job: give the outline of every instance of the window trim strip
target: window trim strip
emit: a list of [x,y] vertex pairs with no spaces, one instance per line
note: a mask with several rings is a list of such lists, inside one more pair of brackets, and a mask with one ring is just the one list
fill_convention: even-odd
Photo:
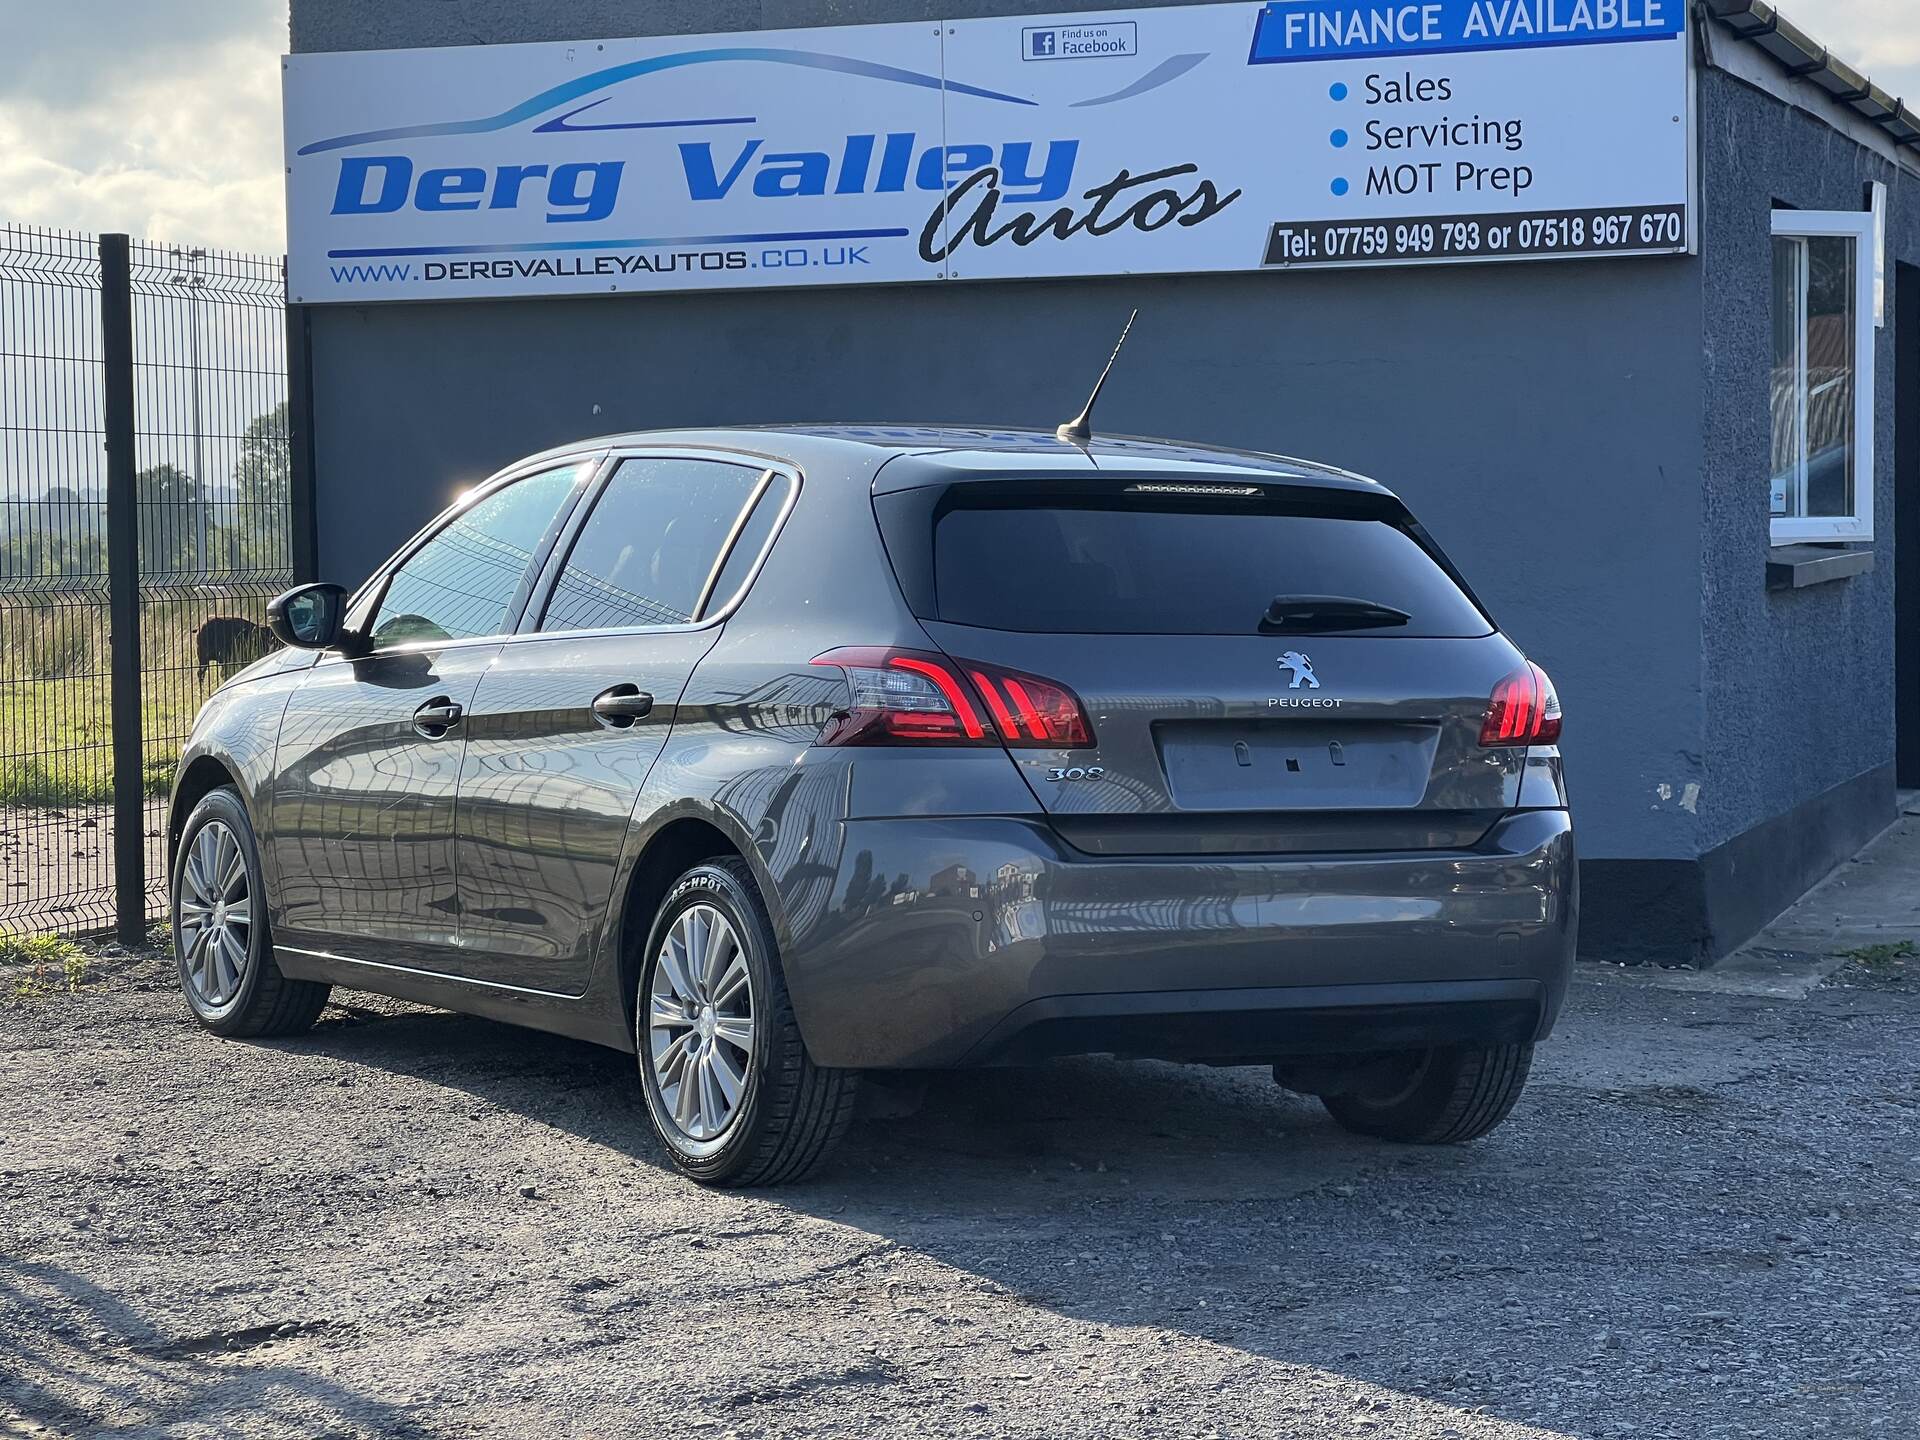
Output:
[[754,488],[737,513],[732,525],[717,552],[690,616],[691,622],[696,624],[702,621],[724,568],[750,519],[776,477],[771,469],[765,469],[761,474]]

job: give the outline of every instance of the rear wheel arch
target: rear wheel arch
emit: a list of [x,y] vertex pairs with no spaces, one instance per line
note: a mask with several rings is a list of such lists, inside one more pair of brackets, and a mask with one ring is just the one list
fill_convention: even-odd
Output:
[[[636,990],[646,941],[667,894],[682,875],[703,861],[714,859],[745,859],[741,845],[709,818],[684,814],[666,823],[648,839],[630,874],[620,919],[618,955],[620,995],[629,1034],[636,1020]],[[760,885],[764,901],[767,887]]]
[[[734,855],[698,863],[670,888],[652,933],[683,923],[677,975],[648,945],[636,987],[652,996],[648,1018],[636,1029],[635,1046],[644,1099],[654,1130],[676,1168],[702,1183],[723,1186],[778,1184],[810,1174],[847,1132],[858,1091],[857,1071],[821,1068],[811,1061],[789,999],[759,881],[747,860]],[[704,949],[727,931],[734,940],[733,956],[716,970],[712,962],[728,953]],[[687,918],[701,909],[712,913],[697,927]]]

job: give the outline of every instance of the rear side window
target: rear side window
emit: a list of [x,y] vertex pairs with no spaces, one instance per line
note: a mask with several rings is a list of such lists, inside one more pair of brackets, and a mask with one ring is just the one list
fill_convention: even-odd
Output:
[[1338,596],[1406,612],[1405,623],[1354,631],[1358,634],[1410,637],[1463,637],[1489,634],[1490,623],[1415,538],[1389,520],[1366,517],[1244,511],[1012,506],[952,509],[936,519],[934,541],[934,583],[939,620],[963,625],[1043,633],[1256,634],[1277,596]]
[[660,457],[625,459],[601,493],[575,541],[555,586],[540,627],[543,632],[633,628],[687,624],[702,611],[713,578],[716,585],[707,612],[730,596],[720,595],[715,569],[736,537],[736,528],[751,530],[753,517],[742,518],[747,506],[762,492],[763,470],[717,461]]

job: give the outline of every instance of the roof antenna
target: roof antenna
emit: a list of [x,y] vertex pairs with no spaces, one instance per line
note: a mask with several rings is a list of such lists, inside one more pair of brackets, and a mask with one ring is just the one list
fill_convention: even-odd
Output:
[[1084,408],[1073,420],[1056,427],[1056,437],[1063,442],[1084,446],[1093,439],[1091,424],[1092,413],[1105,383],[1138,315],[1136,307],[1132,312],[1106,365],[1102,371]]

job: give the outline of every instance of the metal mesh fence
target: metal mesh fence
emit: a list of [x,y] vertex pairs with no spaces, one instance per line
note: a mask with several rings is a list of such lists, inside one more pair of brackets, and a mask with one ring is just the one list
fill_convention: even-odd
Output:
[[291,584],[291,520],[283,265],[279,258],[136,243],[131,246],[138,513],[143,730],[148,786],[146,879],[150,913],[160,914],[167,888],[163,808],[177,758],[201,703],[220,681],[276,646],[265,625],[265,604]]
[[[114,923],[113,797],[104,351],[99,251],[94,237],[10,226],[0,229],[0,872],[0,931],[97,931]],[[135,436],[144,793],[149,911],[158,916],[165,887],[162,808],[182,741],[201,702],[220,680],[271,645],[262,624],[265,601],[290,583],[291,523],[282,265],[278,259],[136,244],[132,246]]]
[[112,922],[111,809],[105,490],[97,253],[91,236],[6,227],[0,234],[0,596],[0,862],[5,862],[0,927],[11,929],[97,929]]

